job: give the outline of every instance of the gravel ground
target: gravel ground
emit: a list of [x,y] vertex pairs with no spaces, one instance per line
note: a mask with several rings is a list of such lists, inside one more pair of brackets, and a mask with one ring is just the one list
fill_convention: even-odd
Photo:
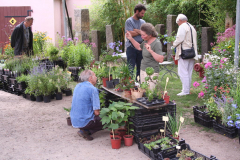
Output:
[[[111,149],[111,145],[109,135],[109,131],[105,130],[98,132],[93,135],[94,139],[93,141],[87,141],[77,135],[77,129],[67,125],[66,119],[67,115],[63,108],[64,107],[70,107],[71,105],[72,96],[69,97],[63,96],[63,100],[59,101],[54,100],[50,103],[36,102],[32,102],[21,97],[4,92],[0,90],[0,101],[1,119],[0,128],[0,148],[1,152],[0,156],[0,160],[81,160],[116,160],[120,159],[133,160],[147,160],[149,158],[139,151],[136,144],[130,147],[125,147],[123,143],[119,150]],[[193,150],[197,151],[207,156],[214,155],[220,160],[240,160],[240,151],[238,139],[239,138],[231,139],[216,133],[203,131],[202,127],[189,125],[183,128],[180,133],[180,138],[184,138]]]

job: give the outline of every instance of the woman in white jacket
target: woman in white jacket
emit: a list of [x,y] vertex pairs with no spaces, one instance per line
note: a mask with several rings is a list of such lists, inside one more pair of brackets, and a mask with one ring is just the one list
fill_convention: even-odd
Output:
[[[195,60],[199,59],[198,58],[197,49],[197,34],[195,29],[191,24],[186,21],[188,21],[187,17],[183,14],[179,14],[176,20],[176,22],[178,25],[179,26],[177,34],[176,39],[173,43],[173,47],[176,47],[176,51],[175,60],[178,60],[178,74],[181,80],[182,84],[182,91],[176,95],[180,96],[187,95],[190,93],[191,81],[192,77],[192,73],[194,66]],[[190,49],[192,46],[192,37],[193,35],[193,44],[195,52],[195,57],[191,59],[182,59],[181,56],[181,46],[183,50],[188,49]],[[191,31],[192,29],[192,34],[191,36]],[[191,26],[191,30],[190,29]]]

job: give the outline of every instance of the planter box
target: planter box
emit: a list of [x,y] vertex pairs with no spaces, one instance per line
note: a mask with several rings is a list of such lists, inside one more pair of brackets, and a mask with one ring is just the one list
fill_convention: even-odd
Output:
[[214,119],[213,122],[213,129],[217,132],[230,138],[234,138],[237,137],[238,133],[238,129],[235,127],[227,127],[221,124],[218,124]]
[[206,107],[207,106],[203,106],[197,107],[199,106],[193,106],[194,118],[195,122],[209,128],[212,128],[213,126],[213,118],[211,118],[208,114],[208,112],[201,111],[200,109],[205,109]]
[[[176,158],[177,151],[176,146],[171,147],[167,149],[161,150],[157,153],[155,155],[154,153],[151,149],[150,151],[147,147],[145,147],[143,143],[139,142],[138,148],[140,148],[138,149],[150,158],[153,159],[159,159],[159,156],[165,158],[170,158],[169,155],[174,155]],[[171,143],[172,141],[175,145],[179,145],[182,147],[180,148],[186,149],[184,148],[185,140],[183,140],[179,141],[179,142],[172,138],[172,137],[168,137],[171,139]]]
[[[181,147],[181,149],[179,150],[186,149],[187,149],[193,152],[194,154],[193,158],[194,157],[193,159],[192,157],[193,160],[200,157],[203,159],[201,160],[216,160],[218,159],[214,156],[212,156],[208,157],[198,152],[191,149],[190,150],[190,146],[189,145],[185,143],[186,144],[182,144]],[[165,155],[161,154],[161,151],[158,155],[158,158],[156,159],[160,160],[164,160],[164,158],[171,158],[171,160],[176,160],[180,159],[176,157],[177,152],[175,150],[171,150],[173,151],[167,155]]]
[[145,131],[153,130],[161,128],[164,128],[164,124],[166,123],[162,122],[158,122],[160,123],[155,123],[144,125],[145,124],[139,125],[132,124],[131,123],[130,128],[134,129],[134,132],[139,133],[141,133]]
[[135,116],[133,117],[143,117],[143,115],[147,116],[152,117],[152,115],[158,113],[156,114],[160,114],[158,115],[168,112],[176,112],[176,104],[172,102],[170,102],[167,106],[156,109],[149,109],[142,107],[142,106],[135,103],[132,105],[140,108],[135,110]]
[[150,107],[156,105],[160,105],[165,103],[166,102],[162,99],[157,99],[153,100],[150,102],[147,101],[147,98],[143,97],[141,98],[137,98],[136,100],[141,103]]

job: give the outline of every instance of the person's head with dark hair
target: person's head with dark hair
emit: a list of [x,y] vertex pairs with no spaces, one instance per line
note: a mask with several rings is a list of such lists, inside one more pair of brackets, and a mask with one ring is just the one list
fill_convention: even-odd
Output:
[[142,4],[137,4],[134,9],[134,16],[138,19],[142,19],[142,18],[144,15],[146,10],[147,10],[145,6]]
[[142,4],[137,4],[134,9],[134,13],[136,13],[136,11],[137,11],[141,12],[142,10],[146,11],[147,10],[145,6]]

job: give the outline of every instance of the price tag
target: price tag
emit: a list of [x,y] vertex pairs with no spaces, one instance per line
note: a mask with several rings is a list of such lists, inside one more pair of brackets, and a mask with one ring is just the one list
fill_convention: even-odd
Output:
[[164,129],[160,129],[160,132],[164,132]]
[[168,121],[169,120],[168,116],[163,116],[163,121]]
[[176,149],[181,149],[181,146],[176,146]]
[[182,117],[180,117],[181,124],[182,123],[184,122],[184,118]]
[[176,132],[175,133],[178,137],[178,132]]

